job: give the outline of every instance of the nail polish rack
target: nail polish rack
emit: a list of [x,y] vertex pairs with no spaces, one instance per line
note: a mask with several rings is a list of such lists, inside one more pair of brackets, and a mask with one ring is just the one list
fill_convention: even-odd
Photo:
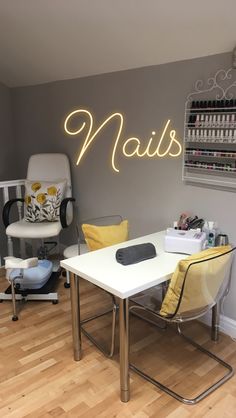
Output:
[[188,183],[200,183],[217,188],[222,188],[230,190],[236,189],[236,70],[231,69],[227,70],[219,70],[215,75],[207,80],[205,90],[203,80],[198,80],[195,84],[195,90],[188,95],[185,107],[184,140],[183,165],[183,180]]

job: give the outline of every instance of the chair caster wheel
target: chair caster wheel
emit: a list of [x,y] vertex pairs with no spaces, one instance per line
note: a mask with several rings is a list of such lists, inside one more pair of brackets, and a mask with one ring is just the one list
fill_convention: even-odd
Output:
[[54,300],[53,299],[52,304],[56,305],[54,304],[58,304],[58,300]]
[[18,317],[19,316],[15,315],[12,317],[12,321],[17,321],[18,319]]
[[65,288],[70,288],[70,283],[65,282],[64,285]]

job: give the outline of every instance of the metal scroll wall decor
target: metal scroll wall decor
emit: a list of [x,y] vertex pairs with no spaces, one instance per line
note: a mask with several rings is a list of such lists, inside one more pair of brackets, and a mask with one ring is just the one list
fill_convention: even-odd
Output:
[[217,71],[213,77],[208,78],[207,83],[202,80],[197,80],[195,83],[195,90],[187,96],[187,101],[191,100],[196,95],[203,94],[205,95],[210,92],[215,91],[215,98],[218,100],[224,99],[229,100],[235,98],[236,88],[236,79],[235,81],[236,73],[235,68],[230,68],[227,70],[221,69]]

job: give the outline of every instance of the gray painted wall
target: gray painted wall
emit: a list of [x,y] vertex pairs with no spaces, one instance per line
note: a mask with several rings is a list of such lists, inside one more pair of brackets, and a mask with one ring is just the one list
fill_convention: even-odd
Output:
[[14,179],[17,174],[17,169],[16,167],[17,161],[15,158],[15,152],[13,132],[12,115],[12,111],[11,90],[0,82],[0,142],[1,146],[0,159],[0,181],[5,180],[9,180]]
[[[172,125],[177,131],[179,138],[183,137],[184,104],[187,95],[193,88],[195,80],[213,75],[217,69],[231,67],[231,54],[221,54],[204,58],[84,78],[24,88],[14,89],[14,123],[20,159],[20,177],[25,175],[28,158],[31,154],[39,152],[65,152],[70,158],[72,171],[74,195],[77,200],[79,219],[107,214],[118,213],[129,219],[131,237],[163,229],[170,225],[184,209],[210,220],[218,221],[222,231],[228,233],[232,241],[236,242],[236,224],[235,219],[236,193],[184,185],[181,179],[182,157],[174,159],[127,159],[119,153],[118,162],[120,174],[113,172],[109,163],[117,125],[113,125],[103,130],[94,142],[80,165],[76,167],[76,159],[83,142],[84,134],[74,137],[67,136],[63,130],[63,123],[66,115],[77,108],[86,108],[93,112],[96,128],[111,112],[120,111],[126,119],[122,137],[138,136],[144,144],[149,139],[153,130],[160,133],[166,120],[171,117]],[[235,297],[236,291],[236,280],[234,267],[231,292],[227,298],[224,308],[226,316],[236,319]],[[63,238],[65,242],[72,242],[74,237],[70,230]]]
[[[0,82],[0,145],[1,149],[0,156],[0,181],[14,179],[18,177],[17,168],[17,160],[15,152],[13,131],[12,116],[11,90]],[[0,255],[6,255],[6,247],[5,232],[2,223],[0,223]],[[1,189],[0,191],[0,207],[2,207],[3,201],[3,197]],[[1,259],[0,264],[1,266]]]

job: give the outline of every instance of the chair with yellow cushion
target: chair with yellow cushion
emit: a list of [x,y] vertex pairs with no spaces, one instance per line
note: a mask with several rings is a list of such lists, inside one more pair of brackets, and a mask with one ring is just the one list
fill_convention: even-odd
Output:
[[[77,227],[78,243],[67,248],[64,252],[64,256],[67,258],[78,255],[81,255],[89,251],[97,250],[126,241],[128,238],[128,221],[122,219],[121,215],[110,215],[97,218],[89,219],[81,222]],[[112,357],[114,353],[115,339],[115,334],[116,316],[118,308],[115,297],[111,294],[99,288],[103,292],[109,295],[112,301],[112,307],[105,310],[103,309],[98,313],[81,321],[81,328],[83,332],[96,346],[99,349],[108,357]],[[84,324],[85,324],[109,313],[112,312],[112,320],[111,343],[109,350],[106,348],[85,329]]]
[[[135,366],[131,364],[131,369],[136,372],[150,382],[178,400],[187,404],[194,404],[205,398],[209,394],[220,386],[233,375],[233,370],[231,366],[212,353],[201,346],[188,337],[184,335],[181,329],[181,324],[201,317],[218,304],[227,293],[229,288],[230,274],[232,260],[236,248],[232,249],[230,245],[219,247],[214,247],[188,257],[180,261],[172,277],[166,294],[160,306],[160,301],[156,300],[154,295],[150,296],[142,292],[131,299],[135,304],[129,308],[131,312],[138,312],[142,311],[147,312],[155,317],[167,322],[177,324],[178,333],[196,348],[205,353],[227,369],[227,373],[220,379],[194,398],[190,399],[183,397],[145,373]],[[160,309],[153,309],[152,306],[157,307],[159,302]]]

